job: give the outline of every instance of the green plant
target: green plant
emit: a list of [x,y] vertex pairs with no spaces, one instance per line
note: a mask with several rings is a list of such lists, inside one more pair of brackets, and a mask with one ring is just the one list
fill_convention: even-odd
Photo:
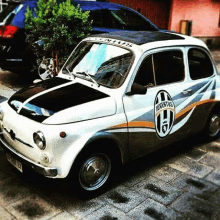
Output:
[[[74,6],[70,0],[65,1],[60,3],[55,0],[38,0],[38,5],[37,9],[33,10],[27,8],[25,23],[26,41],[30,44],[34,51],[39,61],[42,60],[42,57],[53,57],[58,63],[58,59],[62,64],[70,53],[81,39],[87,36],[91,30],[91,23],[89,20],[89,12],[82,12],[79,6]],[[40,48],[36,42],[37,41],[44,42]]]

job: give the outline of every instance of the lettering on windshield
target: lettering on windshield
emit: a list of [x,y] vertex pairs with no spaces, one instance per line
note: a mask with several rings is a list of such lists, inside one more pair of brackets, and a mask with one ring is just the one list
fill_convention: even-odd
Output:
[[[119,45],[127,47],[131,47],[134,45],[131,43],[119,40],[112,39],[106,38],[95,38],[96,41],[105,42],[117,45]],[[92,38],[89,38],[89,40],[92,40]]]

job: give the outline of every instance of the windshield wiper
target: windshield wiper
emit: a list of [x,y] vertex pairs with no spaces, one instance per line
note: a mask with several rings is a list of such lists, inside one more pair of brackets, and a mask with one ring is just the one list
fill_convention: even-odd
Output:
[[70,76],[71,74],[71,73],[67,65],[65,68],[68,72]]
[[86,76],[88,76],[90,80],[92,80],[93,83],[96,84],[97,87],[101,86],[96,82],[96,80],[92,78],[90,74],[86,73],[88,72],[86,71],[82,72],[76,72],[76,74],[80,74]]

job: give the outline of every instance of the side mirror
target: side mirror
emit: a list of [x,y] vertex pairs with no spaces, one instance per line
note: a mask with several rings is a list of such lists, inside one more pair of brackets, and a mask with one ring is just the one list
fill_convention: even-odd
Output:
[[136,94],[142,95],[146,94],[147,90],[147,87],[140,85],[136,83],[133,83],[132,88],[131,86],[131,91],[126,93],[126,95],[130,96]]

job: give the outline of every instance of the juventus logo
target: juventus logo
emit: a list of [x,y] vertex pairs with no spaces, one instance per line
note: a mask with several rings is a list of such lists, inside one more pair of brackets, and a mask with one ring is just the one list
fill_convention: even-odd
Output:
[[158,92],[156,96],[154,105],[155,119],[155,126],[157,135],[161,138],[163,138],[167,136],[170,132],[172,128],[174,122],[175,116],[175,109],[174,104],[171,98],[171,97],[166,91],[162,90]]

